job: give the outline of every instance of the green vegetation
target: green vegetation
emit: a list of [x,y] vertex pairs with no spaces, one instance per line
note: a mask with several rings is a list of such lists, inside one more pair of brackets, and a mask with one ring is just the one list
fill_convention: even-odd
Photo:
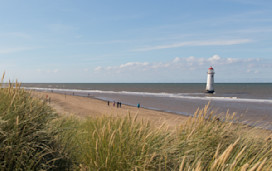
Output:
[[[68,145],[73,148],[71,156],[75,159],[76,163],[83,169],[98,170],[129,170],[133,169],[138,170],[143,170],[145,169],[150,170],[155,169],[164,165],[162,158],[166,152],[167,144],[171,134],[164,129],[153,129],[148,122],[137,122],[135,117],[134,118],[128,116],[124,118],[102,117],[83,120],[75,120],[75,118],[69,118],[60,121],[66,125],[77,125],[75,129],[70,129],[70,133],[64,137],[69,137],[72,143]],[[67,142],[64,138],[63,142]]]
[[57,115],[42,101],[31,98],[30,94],[19,88],[19,84],[9,84],[9,88],[0,88],[0,160],[1,170],[39,170],[46,169],[44,170],[59,168],[59,169],[69,167],[69,160],[66,156],[65,152],[60,145],[55,139],[55,136],[60,132],[50,129],[50,124]]
[[179,127],[175,130],[167,130],[165,126],[158,128],[153,126],[152,123],[145,121],[140,121],[135,117],[128,116],[124,117],[104,117],[80,119],[76,117],[61,117],[55,114],[53,110],[42,100],[31,97],[31,94],[19,88],[18,84],[13,85],[11,83],[9,87],[0,89],[0,160],[1,170],[121,170],[272,170],[272,145],[271,138],[264,139],[252,136],[252,134],[256,129],[237,124],[233,124],[231,116],[224,122],[219,121],[207,107],[196,111],[195,116],[190,118],[187,122]]

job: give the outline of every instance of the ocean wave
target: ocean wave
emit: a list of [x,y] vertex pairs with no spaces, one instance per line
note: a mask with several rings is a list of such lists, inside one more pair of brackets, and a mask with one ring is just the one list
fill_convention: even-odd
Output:
[[160,93],[154,92],[140,92],[120,91],[114,91],[94,90],[89,90],[71,89],[67,89],[49,88],[29,87],[21,87],[27,90],[47,91],[50,92],[50,91],[59,92],[72,92],[85,93],[96,94],[94,93],[101,94],[109,94],[128,95],[138,96],[161,97],[167,97],[172,98],[187,99],[198,100],[221,101],[240,102],[247,102],[268,103],[272,103],[272,100],[268,99],[250,99],[246,98],[230,97],[209,96],[206,96],[206,93],[174,93],[158,92]]

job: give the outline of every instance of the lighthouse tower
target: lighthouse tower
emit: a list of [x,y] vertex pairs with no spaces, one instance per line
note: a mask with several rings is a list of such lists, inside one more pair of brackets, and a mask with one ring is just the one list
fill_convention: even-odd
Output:
[[213,68],[211,66],[208,70],[207,75],[208,73],[207,77],[207,81],[206,90],[207,93],[214,93],[214,86],[213,88],[214,80],[214,75],[215,73]]

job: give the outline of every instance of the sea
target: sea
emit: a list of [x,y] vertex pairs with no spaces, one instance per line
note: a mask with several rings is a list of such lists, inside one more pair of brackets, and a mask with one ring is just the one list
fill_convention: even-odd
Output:
[[246,123],[253,126],[259,126],[271,129],[272,125],[272,83],[218,83],[214,84],[215,93],[211,94],[205,93],[206,83],[23,83],[22,88],[38,91],[46,91],[86,97],[95,98],[106,101],[114,102],[120,102],[127,105],[135,106],[139,103],[141,107],[160,111],[169,112],[180,115],[193,116],[196,110],[203,107],[208,104],[210,105],[210,111],[214,110],[215,115],[221,116],[225,116],[227,112],[229,115],[235,114],[237,121]]

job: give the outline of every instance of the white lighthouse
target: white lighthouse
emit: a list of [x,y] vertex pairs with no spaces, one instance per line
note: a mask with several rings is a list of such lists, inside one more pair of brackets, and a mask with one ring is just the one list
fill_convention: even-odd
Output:
[[208,73],[207,77],[207,81],[206,90],[207,93],[214,93],[214,86],[213,88],[214,80],[214,75],[215,73],[213,68],[211,66],[208,70],[207,75]]

